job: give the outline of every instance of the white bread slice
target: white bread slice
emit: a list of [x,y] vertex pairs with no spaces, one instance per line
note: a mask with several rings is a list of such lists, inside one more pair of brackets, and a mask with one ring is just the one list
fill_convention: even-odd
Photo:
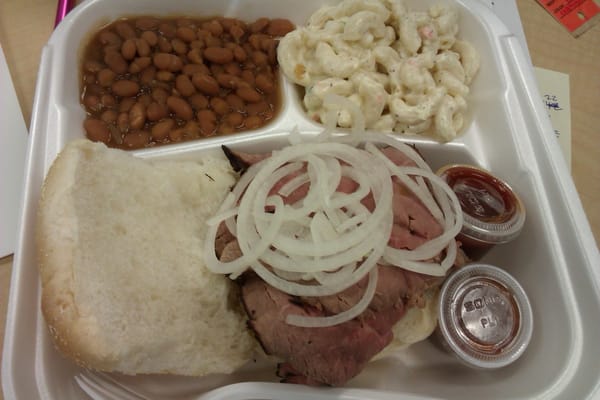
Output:
[[238,303],[235,284],[223,275],[210,273],[203,264],[202,246],[206,221],[216,210],[235,181],[235,176],[227,160],[216,156],[196,161],[148,161],[135,157],[128,153],[85,140],[77,140],[68,144],[53,163],[45,180],[39,205],[36,236],[42,289],[42,310],[57,349],[81,365],[94,369],[132,374],[145,373],[167,373],[197,376],[212,373],[230,373],[252,357],[256,344],[246,327],[244,314]]
[[374,357],[372,361],[392,355],[397,352],[423,340],[427,339],[436,329],[438,322],[438,309],[439,287],[426,290],[423,295],[425,302],[424,307],[412,307],[407,310],[405,314],[392,328],[393,336],[393,340],[379,353]]

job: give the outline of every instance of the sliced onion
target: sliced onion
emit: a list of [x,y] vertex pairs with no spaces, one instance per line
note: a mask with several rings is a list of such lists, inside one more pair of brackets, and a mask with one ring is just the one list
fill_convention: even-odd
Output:
[[[428,275],[443,276],[455,261],[457,248],[454,238],[462,225],[462,215],[457,198],[447,185],[433,173],[429,167],[412,148],[386,135],[360,135],[356,134],[339,137],[337,142],[326,142],[324,133],[313,142],[297,143],[278,151],[248,169],[209,223],[204,249],[207,266],[212,271],[237,277],[249,268],[271,286],[293,296],[323,296],[337,294],[369,275],[369,283],[361,300],[348,310],[337,315],[324,317],[288,316],[287,323],[299,326],[332,326],[354,318],[365,310],[374,295],[377,282],[377,264],[381,262]],[[413,250],[391,248],[388,243],[393,223],[392,206],[392,176],[414,194],[441,225],[443,233]],[[223,221],[237,239],[243,255],[236,260],[224,263],[216,259],[214,244],[218,227]],[[391,145],[414,161],[417,167],[397,166],[378,149],[377,144]],[[283,195],[286,199],[303,185],[307,186],[307,195],[291,204],[283,204]],[[342,179],[351,179],[358,186],[351,194],[337,191]],[[336,95],[328,99],[352,112],[351,101]],[[371,211],[361,203],[371,193],[375,207]],[[275,192],[273,188],[291,174],[297,174]],[[441,252],[443,256],[440,262],[432,262]],[[358,142],[365,143],[364,149],[356,146]],[[360,125],[361,116],[354,116]]]

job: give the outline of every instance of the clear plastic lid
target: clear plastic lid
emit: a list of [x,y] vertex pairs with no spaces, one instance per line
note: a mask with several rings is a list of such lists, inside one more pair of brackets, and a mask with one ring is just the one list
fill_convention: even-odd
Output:
[[527,296],[520,284],[508,273],[497,267],[485,264],[472,264],[459,269],[447,278],[441,289],[439,301],[439,327],[441,335],[450,350],[466,364],[474,367],[488,369],[503,367],[513,362],[523,354],[531,338],[533,326],[533,320],[531,306]]
[[461,233],[471,238],[490,244],[499,244],[509,242],[519,235],[524,225],[526,214],[524,206],[519,197],[508,184],[484,169],[469,165],[455,164],[442,167],[437,173],[441,178],[445,180],[457,196],[462,207],[464,220]]

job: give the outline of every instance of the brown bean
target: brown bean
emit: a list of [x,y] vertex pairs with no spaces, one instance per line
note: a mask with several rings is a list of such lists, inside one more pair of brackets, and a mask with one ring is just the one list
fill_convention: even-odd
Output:
[[97,79],[98,82],[101,86],[106,87],[110,87],[113,82],[116,76],[116,73],[110,69],[106,68],[104,68],[98,72]]
[[210,101],[211,108],[213,109],[215,113],[222,116],[230,112],[230,108],[226,101],[219,97],[213,97]]
[[121,133],[125,133],[129,131],[129,121],[128,112],[122,112],[118,115],[116,123],[118,128]]
[[278,41],[272,40],[267,40],[262,42],[261,46],[266,53],[268,58],[268,61],[270,65],[276,65],[277,63],[277,53]]
[[163,82],[169,82],[173,80],[175,76],[172,72],[164,70],[159,70],[156,74],[156,79]]
[[236,90],[236,94],[245,101],[253,103],[253,102],[257,102],[261,100],[263,98],[262,97],[257,91],[252,88],[248,86],[241,86]]
[[231,89],[239,86],[240,78],[236,76],[229,74],[225,73],[221,73],[217,75],[216,74],[216,79],[220,86],[222,87]]
[[104,92],[104,88],[102,86],[95,84],[90,84],[86,86],[86,96],[87,94],[92,95],[100,95]]
[[215,36],[210,35],[204,39],[204,41],[206,45],[206,47],[221,47],[223,43],[223,42],[219,37],[215,37]]
[[230,62],[232,63],[229,63],[224,66],[225,72],[226,72],[232,75],[239,76],[240,76],[242,71],[238,63],[234,62]]
[[245,119],[244,122],[245,127],[249,129],[255,129],[259,127],[263,124],[263,119],[258,116],[254,115],[256,116],[250,116]]
[[251,46],[253,50],[260,50],[261,48],[261,44],[263,39],[268,38],[269,37],[263,34],[256,33],[249,36],[248,41],[248,42]]
[[187,54],[187,57],[189,61],[195,64],[202,64],[203,62],[202,54],[202,50],[197,48],[193,48],[195,49],[191,49]]
[[121,38],[126,39],[135,38],[136,36],[135,30],[129,23],[124,21],[120,21],[120,22],[115,23],[114,28],[117,33]]
[[116,144],[121,145],[123,142],[123,135],[115,124],[109,124],[108,127],[111,133],[111,140],[115,142]]
[[166,89],[159,88],[155,88],[154,90],[153,88],[151,95],[152,99],[153,99],[160,104],[166,104],[166,101],[169,95],[169,94]]
[[143,93],[137,97],[137,101],[140,102],[146,107],[150,104],[153,100],[150,94],[146,93]]
[[129,72],[135,74],[140,72],[149,66],[152,62],[151,58],[149,57],[138,57],[133,60],[129,66]]
[[122,74],[126,73],[128,69],[128,65],[124,58],[123,58],[121,54],[115,51],[112,51],[107,53],[104,57],[104,61],[108,66],[113,71],[118,74]]
[[209,103],[208,99],[203,94],[197,93],[189,97],[189,101],[193,108],[193,109],[197,110],[201,110],[207,108]]
[[271,20],[266,30],[266,33],[272,36],[284,36],[295,29],[295,25],[290,21],[286,19],[275,18]]
[[131,97],[136,95],[139,91],[140,87],[138,83],[130,80],[120,80],[113,83],[111,87],[112,88],[112,92],[118,96],[125,97]]
[[246,109],[248,115],[260,115],[269,110],[270,110],[269,104],[265,101],[263,101],[265,100],[254,103],[252,103],[248,104]]
[[246,108],[245,102],[238,96],[232,93],[231,93],[227,95],[225,99],[231,108],[233,110],[239,112],[245,112]]
[[180,94],[185,97],[189,97],[197,91],[195,87],[188,76],[183,74],[181,74],[176,77],[175,83],[175,87]]
[[177,37],[185,42],[189,43],[193,41],[197,38],[195,30],[188,26],[184,26],[177,28],[176,33]]
[[246,54],[250,54],[255,50],[249,42],[244,42],[241,46],[245,52]]
[[188,46],[183,40],[176,38],[171,41],[171,44],[173,48],[173,50],[176,54],[181,56],[186,54],[188,51]]
[[222,135],[226,135],[235,132],[235,128],[231,126],[227,123],[222,123],[218,128],[217,132]]
[[123,42],[121,49],[121,54],[125,60],[131,60],[135,57],[136,53],[136,44],[135,39],[128,39]]
[[200,128],[197,122],[193,120],[189,120],[182,128],[184,133],[184,137],[188,138],[189,139],[197,138],[201,132]]
[[95,73],[93,74],[97,73],[104,68],[102,64],[102,63],[99,62],[94,60],[86,60],[84,64],[84,70],[88,72]]
[[239,25],[236,25],[232,26],[230,30],[229,30],[231,35],[235,41],[239,43],[244,35],[245,33],[244,29],[240,26]]
[[150,30],[145,31],[139,36],[143,39],[152,47],[158,44],[158,37],[155,32],[154,32]]
[[119,104],[119,112],[124,113],[128,113],[131,108],[135,103],[136,102],[135,98],[129,97],[121,100]]
[[136,38],[135,41],[137,53],[140,57],[146,57],[150,55],[151,54],[151,50],[150,45],[145,39],[141,38]]
[[212,75],[216,77],[219,74],[224,73],[224,69],[223,65],[214,63],[212,63],[211,65],[210,63],[210,68],[209,68]]
[[158,29],[161,34],[166,38],[171,39],[175,37],[176,35],[176,27],[171,24],[172,23],[162,22],[164,23],[160,23]]
[[255,79],[255,81],[256,87],[264,93],[269,94],[273,92],[274,91],[275,83],[265,74],[258,74]]
[[83,82],[87,84],[88,83],[92,84],[96,82],[96,75],[93,73],[88,72],[84,72],[83,77]]
[[147,106],[146,110],[147,120],[154,122],[166,117],[168,114],[168,110],[167,106],[163,103],[163,104],[156,102],[152,102]]
[[193,49],[202,49],[206,47],[206,46],[203,40],[196,40],[190,43],[190,48]]
[[115,110],[106,110],[101,114],[100,119],[107,124],[113,124],[116,122],[118,114]]
[[245,61],[247,58],[247,54],[245,50],[240,46],[238,46],[233,49],[233,51],[234,57],[236,61],[241,62]]
[[140,73],[140,77],[139,77],[141,85],[149,85],[155,80],[156,76],[156,69],[154,66],[150,65],[150,66],[146,68]]
[[203,29],[198,29],[196,33],[197,33],[197,38],[200,40],[204,41],[208,38],[212,36],[213,36],[210,32],[210,31]]
[[262,118],[266,121],[272,120],[274,112],[272,108],[269,108],[268,110],[260,114]]
[[165,139],[169,134],[175,125],[175,121],[171,119],[165,119],[158,122],[152,127],[151,132],[152,137],[154,140],[161,141]]
[[114,46],[120,46],[122,42],[122,39],[115,33],[109,30],[105,30],[100,33],[98,37],[101,44],[107,46],[107,45]]
[[192,77],[192,82],[196,88],[205,94],[209,95],[214,96],[219,94],[219,85],[217,81],[212,77],[206,74],[200,73],[195,73]]
[[159,69],[166,70],[173,72],[179,71],[183,67],[183,63],[181,59],[177,56],[172,54],[164,53],[156,53],[153,58],[153,62],[155,66]]
[[268,57],[267,56],[264,52],[260,51],[254,51],[252,54],[252,59],[255,65],[259,67],[261,67],[267,65],[268,61]]
[[89,118],[84,121],[84,128],[86,132],[87,137],[91,140],[95,142],[99,142],[108,143],[111,136],[110,131],[107,126],[103,121],[97,119]]
[[257,68],[257,67],[251,59],[245,62],[243,66],[244,68],[244,70],[249,70],[254,72]]
[[100,101],[100,98],[96,95],[94,95],[86,94],[83,99],[83,102],[87,109],[88,109],[92,111],[98,111],[102,109],[102,105]]
[[149,17],[141,17],[137,19],[136,18],[135,25],[136,27],[141,30],[148,31],[153,30],[157,28],[160,22],[157,18]]
[[130,127],[134,129],[142,129],[146,121],[146,108],[142,102],[138,101],[129,111],[129,119]]
[[220,17],[222,18],[218,18],[218,20],[223,28],[228,31],[230,30],[232,26],[233,26],[237,23],[236,19],[227,17]]
[[224,30],[222,25],[220,24],[218,20],[214,19],[207,23],[203,24],[203,29],[205,29],[209,31],[213,36],[220,36],[222,35]]
[[216,117],[215,113],[211,110],[204,109],[199,111],[197,115],[198,121],[200,128],[201,134],[205,136],[209,136],[214,134],[216,127]]
[[112,108],[116,103],[115,97],[107,93],[106,93],[101,96],[100,101],[101,105],[105,108]]
[[235,127],[241,127],[243,123],[244,119],[243,115],[237,112],[233,112],[228,114],[225,118],[225,120],[230,126]]
[[223,64],[230,63],[233,59],[233,53],[230,49],[221,47],[207,47],[204,51],[203,56],[208,60],[215,63],[219,64]]
[[147,131],[135,130],[137,131],[130,132],[125,135],[123,139],[123,143],[127,148],[132,149],[137,149],[145,147],[150,141],[151,136]]
[[262,17],[258,19],[254,22],[248,25],[249,30],[251,33],[255,33],[262,32],[269,24],[270,20],[267,18]]
[[196,73],[201,73],[207,74],[211,73],[207,66],[203,64],[186,64],[182,69],[182,71],[185,75],[192,76]]
[[251,86],[254,86],[255,84],[255,78],[253,73],[251,70],[245,69],[247,70],[243,70],[241,74],[241,77],[243,80],[244,81]]
[[172,87],[170,83],[158,81],[159,80],[156,80],[152,82],[152,90],[157,89],[159,88],[165,90],[170,93],[172,92]]
[[167,106],[177,117],[185,120],[189,120],[193,118],[193,111],[191,107],[184,99],[174,96],[169,96],[167,99]]
[[184,135],[184,132],[182,128],[177,128],[179,129],[174,129],[169,132],[169,138],[171,142],[179,142],[183,139]]
[[173,50],[170,41],[168,40],[164,37],[160,36],[158,39],[158,47],[160,51],[165,53],[169,53]]

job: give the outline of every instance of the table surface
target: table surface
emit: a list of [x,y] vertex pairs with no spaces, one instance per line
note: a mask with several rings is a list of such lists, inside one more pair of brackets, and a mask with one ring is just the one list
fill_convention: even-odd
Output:
[[[572,130],[572,175],[584,209],[592,228],[596,243],[600,242],[600,151],[600,139],[598,132],[600,125],[600,48],[600,23],[578,38],[574,38],[533,0],[517,0],[518,7],[533,65],[570,74]],[[0,5],[0,42],[4,51],[24,118],[28,126],[31,117],[36,78],[42,49],[52,32],[57,0],[1,0]],[[12,256],[0,260],[0,350],[4,337],[5,321],[12,265]]]

